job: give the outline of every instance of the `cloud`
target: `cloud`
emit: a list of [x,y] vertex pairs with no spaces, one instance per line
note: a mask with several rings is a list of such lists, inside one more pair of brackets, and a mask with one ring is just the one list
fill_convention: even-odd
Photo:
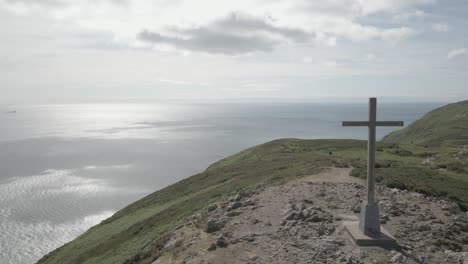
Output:
[[313,59],[311,57],[307,56],[306,56],[302,58],[301,61],[302,62],[308,64],[313,62]]
[[297,42],[306,42],[314,35],[300,29],[276,26],[267,18],[260,18],[238,13],[232,13],[223,19],[216,20],[206,25],[184,28],[173,26],[168,28],[170,32],[166,34],[144,30],[137,35],[138,39],[144,42],[152,44],[167,44],[183,50],[196,51],[200,51],[209,53],[235,55],[248,53],[258,51],[271,51],[277,46],[288,41]]
[[[11,4],[22,4],[28,6],[34,6],[53,7],[63,7],[71,5],[76,1],[58,0],[4,0],[6,3]],[[97,2],[108,2],[108,3],[121,5],[124,4],[128,4],[130,0],[100,0]]]
[[333,60],[329,60],[331,61],[325,61],[323,64],[323,66],[331,68],[335,68],[339,66],[340,65],[337,61]]
[[49,7],[62,6],[66,4],[67,3],[61,0],[5,0],[6,3],[13,4],[21,4],[34,6],[35,5],[39,5]]
[[158,79],[159,82],[172,84],[179,85],[184,85],[188,84],[187,82],[183,81],[168,79]]
[[[92,20],[96,19],[97,17],[107,15],[106,12],[110,13],[115,10],[129,8],[132,0],[97,0],[93,1],[83,0],[0,0],[0,10],[4,9],[16,14],[34,16],[38,15],[48,19],[68,20],[67,22],[77,23],[78,20],[86,21],[91,19]],[[105,18],[110,19],[110,16]]]
[[[295,1],[294,9],[304,11],[310,14],[326,14],[332,16],[336,16],[352,18],[369,15],[377,13],[389,13],[393,14],[405,11],[402,15],[401,19],[408,19],[412,17],[420,17],[425,15],[424,11],[414,10],[415,6],[431,4],[435,3],[435,0],[381,0],[377,1],[373,0],[338,0],[316,1],[298,0],[300,1]],[[401,14],[397,14],[398,17]]]
[[405,21],[415,19],[422,19],[427,17],[429,15],[423,11],[419,10],[415,10],[415,11],[406,12],[402,13],[399,13],[394,16],[394,19],[400,21]]
[[380,37],[385,40],[395,43],[400,41],[411,36],[415,34],[417,32],[413,29],[408,27],[402,27],[398,28],[388,29],[381,31]]
[[284,87],[284,84],[275,82],[276,83],[264,82],[251,82],[241,85],[246,88],[250,88],[254,89],[251,91],[276,91],[280,90],[281,87]]
[[382,0],[378,1],[372,0],[356,0],[353,2],[357,2],[360,7],[362,13],[366,15],[370,14],[386,12],[389,13],[395,13],[399,12],[403,10],[411,9],[412,7],[422,5],[435,4],[437,0]]
[[372,61],[376,59],[376,55],[373,53],[370,53],[366,54],[366,59],[370,61]]
[[450,29],[449,28],[448,24],[444,23],[435,23],[433,24],[432,25],[432,29],[437,32],[446,32]]
[[447,59],[451,59],[459,56],[464,55],[467,53],[467,49],[465,48],[460,48],[458,49],[454,49],[449,51],[447,55]]
[[196,82],[179,80],[165,78],[161,78],[157,79],[158,82],[176,85],[186,85],[195,86],[193,85],[202,86],[207,86],[211,85],[210,83],[206,82]]
[[327,14],[331,16],[340,16],[353,17],[360,13],[362,9],[361,3],[357,1],[353,0],[347,0],[339,1],[332,0],[328,1],[296,1],[296,4],[293,9],[300,12],[306,12],[310,14]]
[[396,43],[415,34],[417,32],[413,29],[408,27],[384,28],[379,28],[374,26],[366,25],[359,24],[354,22],[347,19],[340,19],[336,18],[331,20],[326,21],[316,27],[316,30],[319,30],[328,34],[348,39],[355,41],[366,41],[376,39],[387,41],[392,43]]
[[180,49],[192,51],[203,51],[209,53],[234,55],[258,51],[272,51],[274,47],[278,45],[278,41],[264,37],[254,36],[238,36],[227,33],[215,32],[211,32],[204,29],[199,29],[197,30],[187,30],[187,33],[192,33],[187,37],[172,37],[155,32],[151,32],[146,30],[138,34],[138,38],[143,41],[154,44],[168,44]]
[[364,41],[375,39],[396,43],[415,33],[413,29],[403,25],[374,23],[374,19],[367,20],[366,17],[373,15],[392,17],[396,14],[405,13],[416,15],[424,15],[423,11],[418,11],[419,6],[432,3],[432,0],[383,0],[379,1],[361,0],[329,0],[323,1],[289,0],[268,1],[260,0],[240,0],[236,1],[202,0],[196,3],[189,1],[173,1],[99,0],[95,1],[81,0],[0,0],[0,6],[10,10],[22,10],[23,14],[38,15],[78,25],[80,29],[109,33],[108,41],[104,41],[103,47],[107,49],[115,47],[114,42],[120,47],[142,48],[154,47],[160,50],[177,50],[185,52],[199,52],[234,55],[258,52],[270,52],[285,44],[309,43],[326,46],[338,46],[341,40]]
[[379,39],[393,43],[396,43],[414,34],[415,30],[409,27],[383,28],[358,24],[346,18],[334,17],[328,17],[311,20],[307,28],[279,26],[278,21],[266,16],[259,17],[238,12],[234,12],[224,17],[199,26],[184,27],[176,26],[169,26],[164,29],[154,31],[144,30],[137,34],[137,39],[147,44],[158,46],[169,46],[180,50],[232,55],[245,54],[259,51],[268,52],[283,44],[289,44],[306,43],[313,40],[315,44],[322,44],[326,46],[337,46],[337,38],[344,38],[356,41],[364,41],[374,39]]

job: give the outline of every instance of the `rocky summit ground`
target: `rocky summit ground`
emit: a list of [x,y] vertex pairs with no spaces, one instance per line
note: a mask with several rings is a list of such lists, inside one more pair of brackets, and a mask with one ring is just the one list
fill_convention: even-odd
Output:
[[456,204],[416,193],[378,186],[377,192],[381,213],[381,224],[396,237],[399,247],[392,250],[375,247],[362,248],[354,245],[343,227],[343,221],[357,221],[361,203],[366,194],[365,184],[362,180],[349,176],[350,168],[330,168],[319,174],[313,175],[275,187],[259,186],[254,190],[247,192],[241,192],[235,196],[210,205],[204,213],[195,215],[169,237],[161,255],[152,263],[157,264],[170,263],[298,263],[468,263],[468,215],[460,210]]

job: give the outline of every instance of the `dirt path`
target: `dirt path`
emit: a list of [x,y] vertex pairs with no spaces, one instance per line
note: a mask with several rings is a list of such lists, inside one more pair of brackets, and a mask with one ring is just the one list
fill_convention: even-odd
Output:
[[[468,251],[468,219],[466,214],[456,210],[451,204],[415,193],[393,190],[383,187],[377,188],[384,225],[398,240],[403,249],[399,252],[392,252],[378,248],[360,248],[354,245],[342,227],[343,220],[357,220],[358,211],[362,202],[361,197],[365,197],[365,181],[349,176],[350,168],[329,168],[322,172],[293,181],[281,186],[261,188],[249,193],[242,193],[211,206],[206,217],[194,216],[186,225],[175,232],[166,246],[165,253],[153,263],[210,263],[214,264],[227,263],[266,263],[270,264],[283,263],[383,263],[453,263],[463,263],[464,255],[452,251]],[[214,227],[208,231],[207,226]],[[449,262],[450,258],[457,262]],[[462,227],[454,228],[457,224]],[[451,232],[449,237],[447,229]]]
[[296,181],[297,182],[325,182],[346,183],[353,183],[364,184],[365,182],[364,180],[354,177],[349,176],[353,168],[337,168],[333,167],[331,168],[327,168],[323,171],[317,174],[313,175],[307,176]]

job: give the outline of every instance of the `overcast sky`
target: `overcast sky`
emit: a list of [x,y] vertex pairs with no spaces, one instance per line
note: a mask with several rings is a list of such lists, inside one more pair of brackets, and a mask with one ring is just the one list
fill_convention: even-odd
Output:
[[39,102],[76,102],[170,100],[322,100],[338,100],[374,96],[401,98],[431,101],[453,101],[468,99],[468,0],[328,0],[322,1],[300,0],[190,0],[0,0],[0,103]]

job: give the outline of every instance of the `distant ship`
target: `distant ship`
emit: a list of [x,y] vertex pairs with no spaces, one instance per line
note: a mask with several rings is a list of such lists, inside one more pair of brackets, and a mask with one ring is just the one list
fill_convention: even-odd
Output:
[[16,110],[11,110],[13,111],[7,111],[6,114],[13,114],[17,112]]

